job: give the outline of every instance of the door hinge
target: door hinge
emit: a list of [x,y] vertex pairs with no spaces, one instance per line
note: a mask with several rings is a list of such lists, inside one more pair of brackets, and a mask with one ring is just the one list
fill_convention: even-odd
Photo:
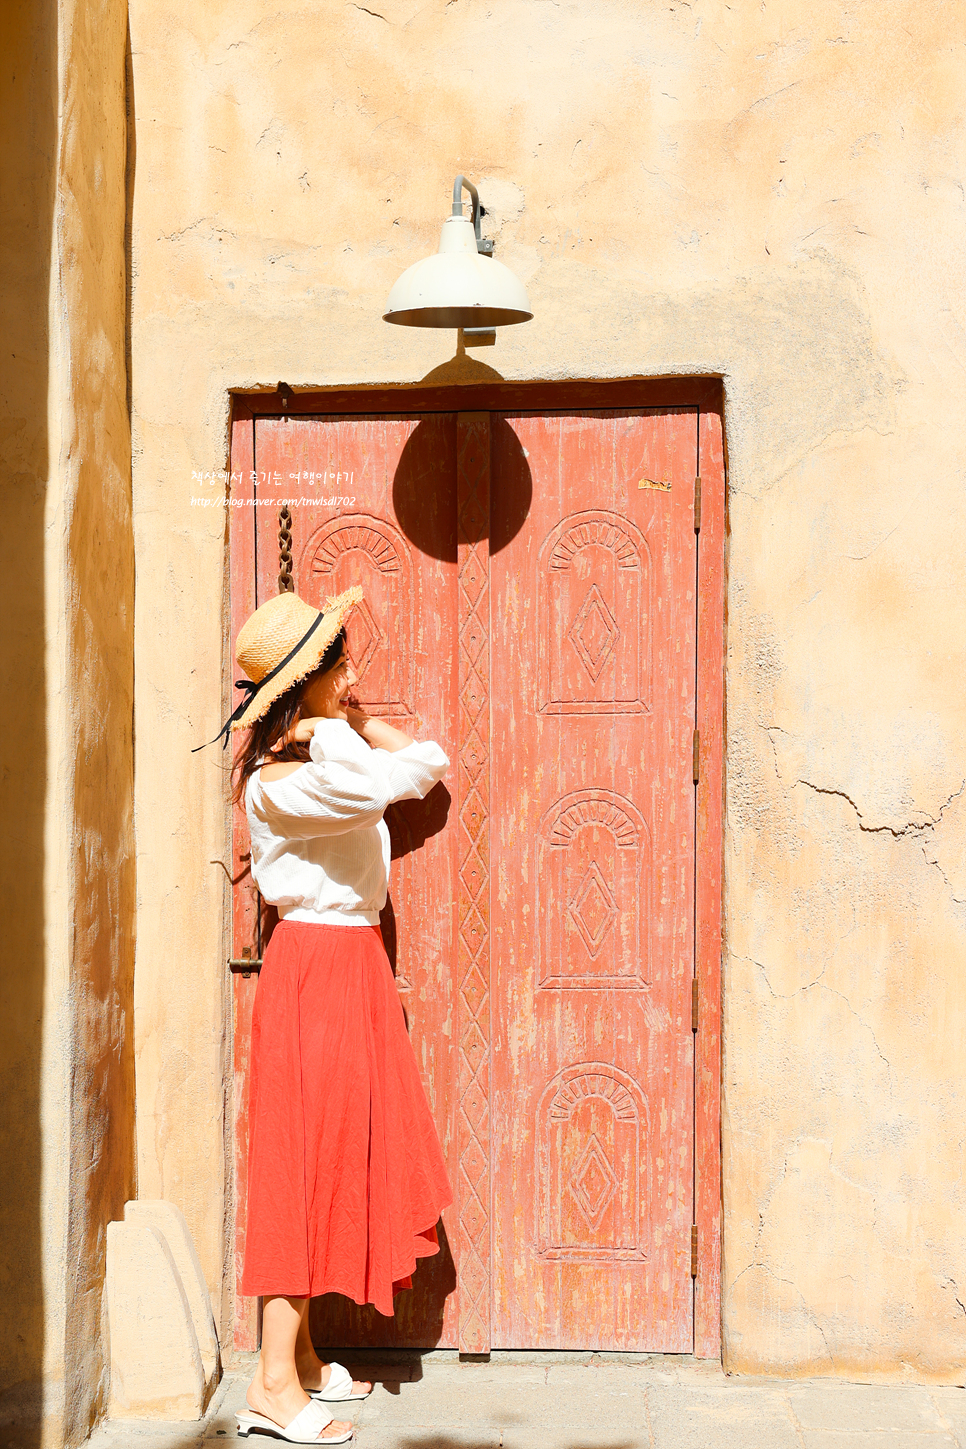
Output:
[[699,985],[696,976],[692,981],[692,998],[691,1027],[692,1031],[697,1031],[699,1022]]
[[698,785],[700,772],[700,734],[699,730],[694,730],[693,734],[692,751],[692,763],[693,783]]
[[701,526],[701,479],[700,475],[696,475],[694,489],[694,532],[699,533]]
[[693,1279],[697,1277],[698,1263],[698,1228],[696,1224],[691,1225],[691,1252],[690,1275]]

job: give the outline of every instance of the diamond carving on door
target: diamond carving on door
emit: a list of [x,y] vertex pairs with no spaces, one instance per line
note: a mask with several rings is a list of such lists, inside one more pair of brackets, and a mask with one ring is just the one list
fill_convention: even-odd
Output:
[[[699,452],[694,407],[539,413],[430,412],[408,416],[260,417],[232,445],[251,470],[251,500],[292,493],[299,474],[352,477],[356,497],[342,511],[303,500],[293,511],[296,591],[317,605],[356,581],[366,592],[347,625],[350,648],[366,703],[418,737],[438,739],[452,761],[447,779],[431,796],[388,813],[394,858],[383,932],[456,1197],[440,1225],[441,1255],[421,1262],[391,1321],[332,1295],[313,1304],[313,1334],[318,1345],[452,1346],[476,1354],[495,1348],[590,1348],[690,1352],[694,1344],[690,1246],[694,1191],[694,1040],[690,1026],[694,953],[696,824],[691,744],[696,715],[696,542],[690,492]],[[277,592],[276,510],[265,506],[232,512],[233,618]],[[245,1039],[254,981],[235,979],[239,1260],[244,1235]],[[238,1303],[235,1342],[255,1347],[254,1305]],[[238,898],[234,955],[251,942],[251,909]],[[640,475],[671,481],[667,489],[637,489]],[[246,837],[235,824],[238,859]]]
[[580,609],[568,632],[580,659],[592,681],[596,682],[620,635],[620,629],[595,582],[588,590]]
[[537,938],[537,969],[540,988],[600,989],[605,986],[638,990],[647,986],[648,973],[650,869],[649,833],[641,811],[631,801],[612,791],[586,790],[573,792],[554,804],[542,820],[536,836],[533,866],[534,910],[539,926]]
[[639,1086],[631,1077],[606,1063],[588,1062],[571,1067],[553,1079],[543,1093],[537,1115],[537,1154],[539,1174],[539,1255],[540,1259],[604,1264],[645,1258],[644,1237],[649,1205],[649,1174],[647,1170],[647,1105]]
[[541,550],[539,569],[541,646],[541,712],[607,714],[645,711],[650,639],[650,560],[646,538],[632,521],[603,509],[570,514],[548,533]]
[[595,959],[610,928],[619,914],[618,907],[596,860],[592,860],[573,898],[568,904],[568,912],[579,930],[590,957]]
[[598,1227],[604,1212],[610,1203],[616,1191],[618,1180],[613,1169],[596,1136],[592,1136],[580,1159],[573,1169],[568,1184],[576,1202],[590,1228],[594,1230]]

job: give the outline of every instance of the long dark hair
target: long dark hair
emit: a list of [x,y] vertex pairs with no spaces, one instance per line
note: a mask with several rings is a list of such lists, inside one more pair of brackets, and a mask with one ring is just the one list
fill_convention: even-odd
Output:
[[316,668],[301,680],[297,681],[274,700],[265,713],[249,727],[242,743],[235,756],[230,778],[232,782],[231,799],[234,805],[242,800],[248,779],[258,767],[264,756],[271,751],[273,762],[307,762],[311,758],[308,742],[291,741],[273,750],[274,746],[298,720],[303,692],[312,678],[333,668],[341,659],[347,631],[342,627],[328,646]]

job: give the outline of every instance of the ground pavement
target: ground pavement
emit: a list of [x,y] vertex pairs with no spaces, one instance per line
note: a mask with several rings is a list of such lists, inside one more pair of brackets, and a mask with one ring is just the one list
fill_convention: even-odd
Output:
[[[359,1377],[376,1381],[372,1397],[348,1410],[336,1410],[337,1417],[355,1421],[357,1449],[966,1449],[966,1388],[862,1385],[826,1379],[788,1381],[725,1376],[717,1363],[676,1356],[494,1353],[488,1362],[461,1362],[455,1352],[409,1353],[340,1353],[336,1356]],[[242,1407],[252,1367],[226,1373],[202,1422],[163,1424],[116,1420],[103,1426],[89,1439],[89,1449],[213,1449],[218,1443],[245,1444],[262,1449],[285,1441],[253,1433],[248,1440],[237,1438],[234,1410]]]

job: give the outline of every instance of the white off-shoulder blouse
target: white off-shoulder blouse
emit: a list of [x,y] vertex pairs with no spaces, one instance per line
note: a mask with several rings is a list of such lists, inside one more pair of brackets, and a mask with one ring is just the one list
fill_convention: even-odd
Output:
[[244,801],[251,835],[253,877],[265,901],[275,904],[281,919],[323,924],[376,925],[387,898],[391,838],[382,817],[388,804],[398,800],[423,798],[445,774],[451,761],[434,741],[415,742],[395,752],[370,747],[346,720],[325,718],[318,721],[310,745],[311,760],[280,780],[261,782],[261,766],[248,779]]

